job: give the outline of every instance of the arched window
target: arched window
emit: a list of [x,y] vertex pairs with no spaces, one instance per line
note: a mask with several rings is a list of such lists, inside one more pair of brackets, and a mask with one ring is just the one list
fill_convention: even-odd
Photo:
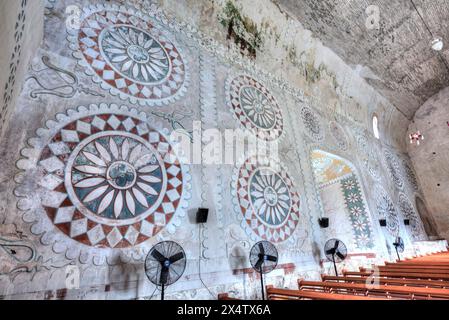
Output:
[[372,122],[374,136],[378,139],[380,139],[378,124],[378,119],[377,115],[373,115]]

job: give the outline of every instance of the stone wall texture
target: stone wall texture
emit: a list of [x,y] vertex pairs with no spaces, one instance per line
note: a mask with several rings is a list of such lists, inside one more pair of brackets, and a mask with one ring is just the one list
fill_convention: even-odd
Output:
[[420,205],[424,215],[428,217],[430,225],[435,229],[441,237],[449,238],[449,218],[448,214],[449,198],[447,192],[449,173],[448,161],[449,159],[449,143],[447,138],[449,134],[449,123],[448,125],[449,113],[447,107],[449,99],[449,88],[446,88],[431,98],[422,105],[415,115],[414,122],[409,125],[409,133],[415,132],[419,130],[424,133],[424,139],[418,147],[414,144],[409,146],[408,150],[424,193],[424,200]]
[[16,104],[16,100],[20,93],[24,78],[28,65],[30,59],[34,54],[41,42],[43,35],[43,12],[44,8],[43,1],[37,1],[22,0],[18,1],[3,1],[0,5],[0,16],[2,23],[0,30],[0,38],[2,45],[1,49],[0,62],[0,140],[6,129],[10,115]]
[[[266,283],[295,289],[297,278],[318,279],[320,274],[332,272],[333,268],[323,253],[324,243],[348,229],[348,258],[338,267],[352,269],[397,258],[391,244],[398,235],[405,239],[405,255],[441,250],[445,244],[429,242],[424,223],[417,212],[415,197],[425,198],[406,151],[405,139],[393,134],[391,119],[398,118],[390,104],[297,21],[287,17],[272,1],[264,0],[255,8],[252,1],[238,1],[237,7],[243,20],[261,33],[262,41],[256,53],[238,48],[219,20],[226,4],[221,1],[124,1],[53,0],[46,2],[44,40],[34,57],[22,83],[22,89],[0,147],[0,253],[0,294],[1,298],[68,299],[156,299],[160,293],[144,274],[144,261],[153,246],[162,241],[175,241],[183,247],[187,258],[185,271],[179,281],[167,288],[167,298],[214,299],[223,291],[242,298],[259,298],[259,275],[252,269],[248,256],[251,248],[257,241],[268,240],[275,245],[279,253],[278,268],[266,276]],[[220,161],[221,142],[212,147],[210,141],[227,130],[241,131],[249,138],[277,149],[280,157],[271,159],[237,151],[231,162]],[[201,207],[210,209],[207,224],[195,224],[195,212]],[[373,137],[371,122],[373,112],[379,116],[381,139]],[[185,162],[188,151],[179,152],[179,144],[192,142],[193,162]],[[331,217],[329,229],[319,228],[318,217]],[[381,228],[378,219],[387,219],[387,228]],[[251,41],[251,33],[242,32],[246,40]],[[412,221],[410,226],[403,225],[404,217]]]

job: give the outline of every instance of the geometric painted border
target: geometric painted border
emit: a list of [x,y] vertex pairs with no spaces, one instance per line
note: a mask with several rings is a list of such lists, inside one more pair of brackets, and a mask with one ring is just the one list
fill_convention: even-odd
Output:
[[[173,36],[168,33],[166,29],[155,24],[155,19],[133,8],[106,4],[99,4],[86,7],[82,12],[80,30],[67,28],[68,36],[67,38],[73,51],[73,56],[78,59],[78,63],[84,68],[86,73],[92,77],[93,81],[100,84],[103,89],[107,90],[113,95],[118,96],[123,100],[128,100],[134,104],[157,106],[167,105],[177,100],[186,93],[189,80],[188,68],[182,57],[182,53],[178,46],[174,44]],[[123,26],[139,29],[150,35],[158,42],[169,59],[171,72],[161,81],[153,83],[142,83],[117,71],[105,57],[99,41],[102,32],[112,25]]]
[[[32,148],[27,147],[21,150],[22,159],[17,162],[17,167],[23,171],[16,176],[17,187],[14,194],[19,197],[18,208],[23,212],[23,220],[32,224],[31,232],[41,237],[42,244],[51,246],[54,252],[64,254],[69,259],[79,259],[82,263],[93,260],[94,264],[101,264],[107,261],[116,261],[118,256],[125,261],[130,260],[142,260],[150,245],[147,240],[153,240],[155,235],[163,229],[170,233],[174,233],[181,222],[180,218],[184,216],[190,197],[190,176],[188,167],[179,163],[170,144],[166,138],[169,132],[153,118],[142,112],[113,104],[102,104],[70,109],[65,114],[56,114],[56,121],[47,121],[46,128],[37,129],[37,137],[28,140]],[[165,194],[158,208],[145,215],[138,221],[134,220],[129,224],[125,223],[118,226],[99,223],[91,219],[81,210],[77,210],[69,218],[64,208],[74,207],[67,193],[66,184],[60,184],[61,177],[65,175],[65,164],[71,151],[77,144],[98,131],[106,133],[126,132],[130,135],[140,136],[153,145],[165,163],[165,171],[169,180]],[[89,234],[94,228],[99,232],[105,233],[95,245],[90,239],[98,235]],[[79,232],[80,224],[83,231]]]
[[[248,130],[262,140],[271,141],[276,140],[282,136],[284,132],[284,128],[282,112],[275,98],[263,84],[248,75],[240,75],[235,77],[230,76],[226,82],[225,88],[226,92],[226,102],[235,119],[240,123],[242,127]],[[274,111],[274,123],[272,128],[267,129],[255,124],[248,116],[242,106],[240,97],[241,93],[241,87],[251,87],[260,92],[267,99]]]
[[374,246],[372,232],[372,226],[364,203],[364,199],[356,174],[341,180],[341,186],[346,206],[349,211],[349,215],[352,225],[355,237],[357,248],[373,248]]
[[[242,227],[253,240],[262,239],[277,243],[285,241],[292,236],[299,222],[300,212],[300,198],[293,181],[285,169],[279,164],[270,167],[268,158],[252,156],[247,159],[241,166],[234,169],[234,173],[232,177],[232,188],[231,192],[233,197],[234,208]],[[263,221],[255,211],[254,204],[251,200],[251,188],[250,181],[256,171],[266,167],[285,183],[289,196],[290,204],[286,218],[281,224],[271,225]]]

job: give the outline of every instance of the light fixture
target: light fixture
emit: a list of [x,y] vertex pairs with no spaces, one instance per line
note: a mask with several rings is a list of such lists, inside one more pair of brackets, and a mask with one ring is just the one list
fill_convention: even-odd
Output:
[[416,131],[416,132],[409,135],[410,140],[410,144],[416,143],[417,146],[419,146],[420,142],[420,140],[424,140],[424,136],[419,132],[421,131]]
[[442,39],[438,37],[438,38],[433,39],[431,43],[431,48],[435,51],[440,51],[442,50],[444,45]]

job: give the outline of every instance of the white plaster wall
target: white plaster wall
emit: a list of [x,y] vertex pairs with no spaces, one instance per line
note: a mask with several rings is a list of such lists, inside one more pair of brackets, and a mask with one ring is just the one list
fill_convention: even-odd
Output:
[[2,44],[0,51],[0,140],[8,125],[10,114],[14,110],[17,98],[20,93],[25,73],[27,69],[29,60],[33,56],[41,41],[43,36],[43,14],[44,6],[43,1],[21,1],[2,1],[0,4],[0,19],[2,22],[0,28],[0,40]]
[[[406,237],[408,232],[401,223],[397,203],[400,193],[421,195],[420,187],[410,182],[402,164],[409,160],[387,128],[394,113],[385,100],[362,80],[339,58],[301,27],[300,23],[287,17],[268,0],[254,8],[252,0],[239,2],[244,13],[264,30],[264,42],[255,62],[241,57],[225,39],[226,30],[216,21],[223,2],[190,1],[160,1],[158,6],[151,6],[145,0],[136,2],[153,19],[159,12],[163,18],[155,21],[182,51],[182,56],[189,72],[189,82],[184,93],[164,104],[148,99],[136,100],[105,85],[80,58],[76,32],[65,33],[68,5],[84,7],[94,4],[101,8],[97,1],[81,0],[57,0],[47,4],[44,42],[34,58],[15,111],[0,147],[0,181],[5,181],[0,190],[0,244],[7,250],[1,253],[0,294],[6,298],[67,299],[114,299],[153,298],[159,294],[143,273],[143,259],[152,245],[161,240],[173,240],[182,244],[188,258],[186,271],[181,279],[167,290],[169,298],[210,299],[225,291],[242,298],[255,298],[259,293],[259,280],[250,267],[247,256],[252,245],[260,239],[245,222],[236,201],[236,181],[238,166],[196,164],[185,166],[183,185],[186,191],[172,221],[157,234],[141,244],[121,249],[108,249],[82,243],[55,227],[43,207],[63,193],[55,194],[55,180],[47,177],[40,159],[49,153],[43,150],[63,126],[82,117],[91,117],[99,111],[121,115],[142,112],[148,124],[161,131],[165,128],[170,132],[180,125],[191,131],[195,120],[201,122],[202,128],[235,129],[242,127],[230,112],[228,80],[242,73],[249,74],[265,85],[278,102],[283,116],[284,126],[279,148],[282,165],[291,177],[300,200],[298,224],[287,239],[276,244],[280,254],[280,267],[267,276],[267,284],[295,288],[297,278],[318,279],[321,272],[329,272],[330,265],[323,262],[322,248],[328,236],[318,227],[318,217],[323,216],[323,208],[313,176],[310,155],[312,150],[320,149],[344,158],[352,163],[366,195],[366,204],[372,217],[376,247],[374,254],[351,258],[339,267],[357,268],[362,264],[378,263],[395,258],[388,255],[385,236],[376,221],[386,213],[376,188],[382,188],[388,195],[395,209],[390,214],[397,217],[400,234]],[[198,206],[211,208],[208,224],[201,228],[192,222]],[[382,140],[374,139],[370,126],[373,111],[381,116]],[[79,289],[67,289],[68,270],[73,267],[81,274]],[[306,65],[308,70],[320,74],[315,81],[305,74]],[[392,164],[384,158],[386,150],[398,160]],[[304,119],[303,110],[309,110],[315,120]],[[10,250],[19,246],[26,249],[19,252],[20,259]],[[339,131],[330,128],[331,120],[339,124]],[[166,17],[164,12],[171,13],[179,18]],[[126,105],[122,110],[109,104]],[[297,54],[290,54],[293,43]],[[114,4],[125,1],[110,1]]]
[[[449,170],[449,143],[447,138],[449,134],[449,127],[447,123],[449,119],[448,103],[449,99],[449,88],[446,88],[431,98],[422,105],[415,115],[414,122],[410,124],[409,129],[410,133],[420,130],[423,134],[425,138],[419,146],[413,145],[409,145],[408,149],[422,187],[425,198],[423,199],[427,207],[429,223],[434,225],[438,232],[438,235],[449,240],[449,197],[447,192],[448,188]],[[423,214],[426,215],[424,208]]]

